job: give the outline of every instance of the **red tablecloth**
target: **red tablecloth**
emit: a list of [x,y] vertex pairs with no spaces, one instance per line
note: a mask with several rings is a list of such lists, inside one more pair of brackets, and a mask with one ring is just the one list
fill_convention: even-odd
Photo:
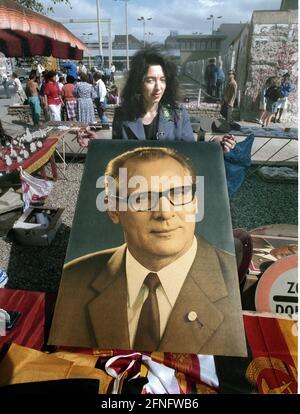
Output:
[[37,292],[2,288],[0,291],[0,308],[7,310],[15,310],[22,313],[16,323],[15,327],[10,331],[6,331],[6,336],[0,336],[0,349],[4,344],[8,344],[12,342],[34,349],[41,350],[45,342],[45,334],[48,321],[48,317],[51,313],[51,307],[54,302],[54,297],[52,295],[41,292]]
[[53,154],[56,148],[57,138],[46,138],[43,143],[43,147],[34,153],[26,160],[21,164],[14,162],[10,167],[6,166],[5,162],[0,158],[0,171],[4,171],[9,172],[16,170],[20,166],[29,173],[31,173],[39,169],[48,162],[50,158]]

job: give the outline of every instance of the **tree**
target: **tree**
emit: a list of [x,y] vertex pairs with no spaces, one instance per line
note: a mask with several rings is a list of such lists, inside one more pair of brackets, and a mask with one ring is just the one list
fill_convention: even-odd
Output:
[[[45,14],[48,12],[53,12],[54,10],[52,6],[45,8],[45,6],[40,1],[36,0],[16,0],[16,2],[23,6],[35,11],[39,13]],[[52,0],[50,1],[54,4],[63,3],[71,8],[70,0]]]

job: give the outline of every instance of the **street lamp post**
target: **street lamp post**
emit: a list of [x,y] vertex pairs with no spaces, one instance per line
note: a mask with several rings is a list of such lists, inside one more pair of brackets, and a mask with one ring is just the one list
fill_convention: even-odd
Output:
[[154,35],[154,33],[150,32],[147,33],[148,37],[148,43],[150,43],[150,36]]
[[146,24],[146,20],[152,20],[152,18],[146,18],[142,16],[139,18],[137,18],[137,20],[142,21],[143,25],[143,44],[145,48],[146,42],[146,38],[145,40],[146,32],[146,28],[145,30]]
[[[119,0],[120,1],[124,1],[125,7],[125,23],[126,41],[126,67],[128,71],[129,69],[129,48],[128,31],[128,19],[127,4],[129,0]],[[114,0],[117,1],[119,1],[118,0]]]
[[[99,54],[102,61],[103,50],[102,52],[102,39],[101,22],[101,13],[100,4],[100,0],[96,0],[97,12],[97,20],[98,36],[98,40]],[[102,64],[103,66],[103,61]]]
[[[211,16],[207,17],[207,20],[212,20],[212,36],[214,31],[214,26],[215,16],[211,14],[209,15]],[[221,16],[217,16],[216,19],[220,19],[223,17]]]
[[[93,35],[93,33],[82,33],[83,36],[87,36],[87,45],[89,42],[89,36]],[[89,65],[89,69],[91,69],[91,59],[90,52],[88,56]]]

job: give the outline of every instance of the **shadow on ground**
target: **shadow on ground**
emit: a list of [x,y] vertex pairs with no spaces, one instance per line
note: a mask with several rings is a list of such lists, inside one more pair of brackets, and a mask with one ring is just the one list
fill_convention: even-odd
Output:
[[28,290],[50,292],[57,292],[59,285],[70,233],[70,229],[67,225],[62,224],[57,233],[55,238],[50,246],[41,247],[31,246],[26,246],[13,242],[10,253],[10,257],[7,272],[10,277],[6,286],[7,288]]

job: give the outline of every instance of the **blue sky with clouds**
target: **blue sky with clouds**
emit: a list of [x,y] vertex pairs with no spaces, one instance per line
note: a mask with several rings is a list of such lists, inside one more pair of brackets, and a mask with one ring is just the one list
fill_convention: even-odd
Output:
[[[211,33],[212,23],[206,19],[211,14],[215,16],[215,30],[222,23],[237,23],[250,21],[253,10],[277,10],[280,8],[281,0],[128,0],[128,32],[133,35],[142,40],[143,36],[143,24],[136,19],[141,16],[152,19],[146,22],[146,31],[154,34],[149,36],[150,41],[163,41],[169,34],[171,30],[175,30],[182,34],[187,34],[195,32],[206,34]],[[48,15],[52,18],[58,18],[89,19],[96,18],[96,0],[70,0],[72,9],[64,5],[54,5],[54,12]],[[125,34],[125,5],[123,0],[100,0],[101,18],[112,18],[112,34]],[[97,25],[92,23],[88,24],[82,23],[80,24],[64,24],[77,36],[82,38],[82,33],[94,33],[90,38],[97,39]],[[104,36],[108,34],[107,25],[103,25],[102,32]],[[42,2],[46,5],[51,2],[47,1]],[[217,20],[218,15],[223,17]]]

